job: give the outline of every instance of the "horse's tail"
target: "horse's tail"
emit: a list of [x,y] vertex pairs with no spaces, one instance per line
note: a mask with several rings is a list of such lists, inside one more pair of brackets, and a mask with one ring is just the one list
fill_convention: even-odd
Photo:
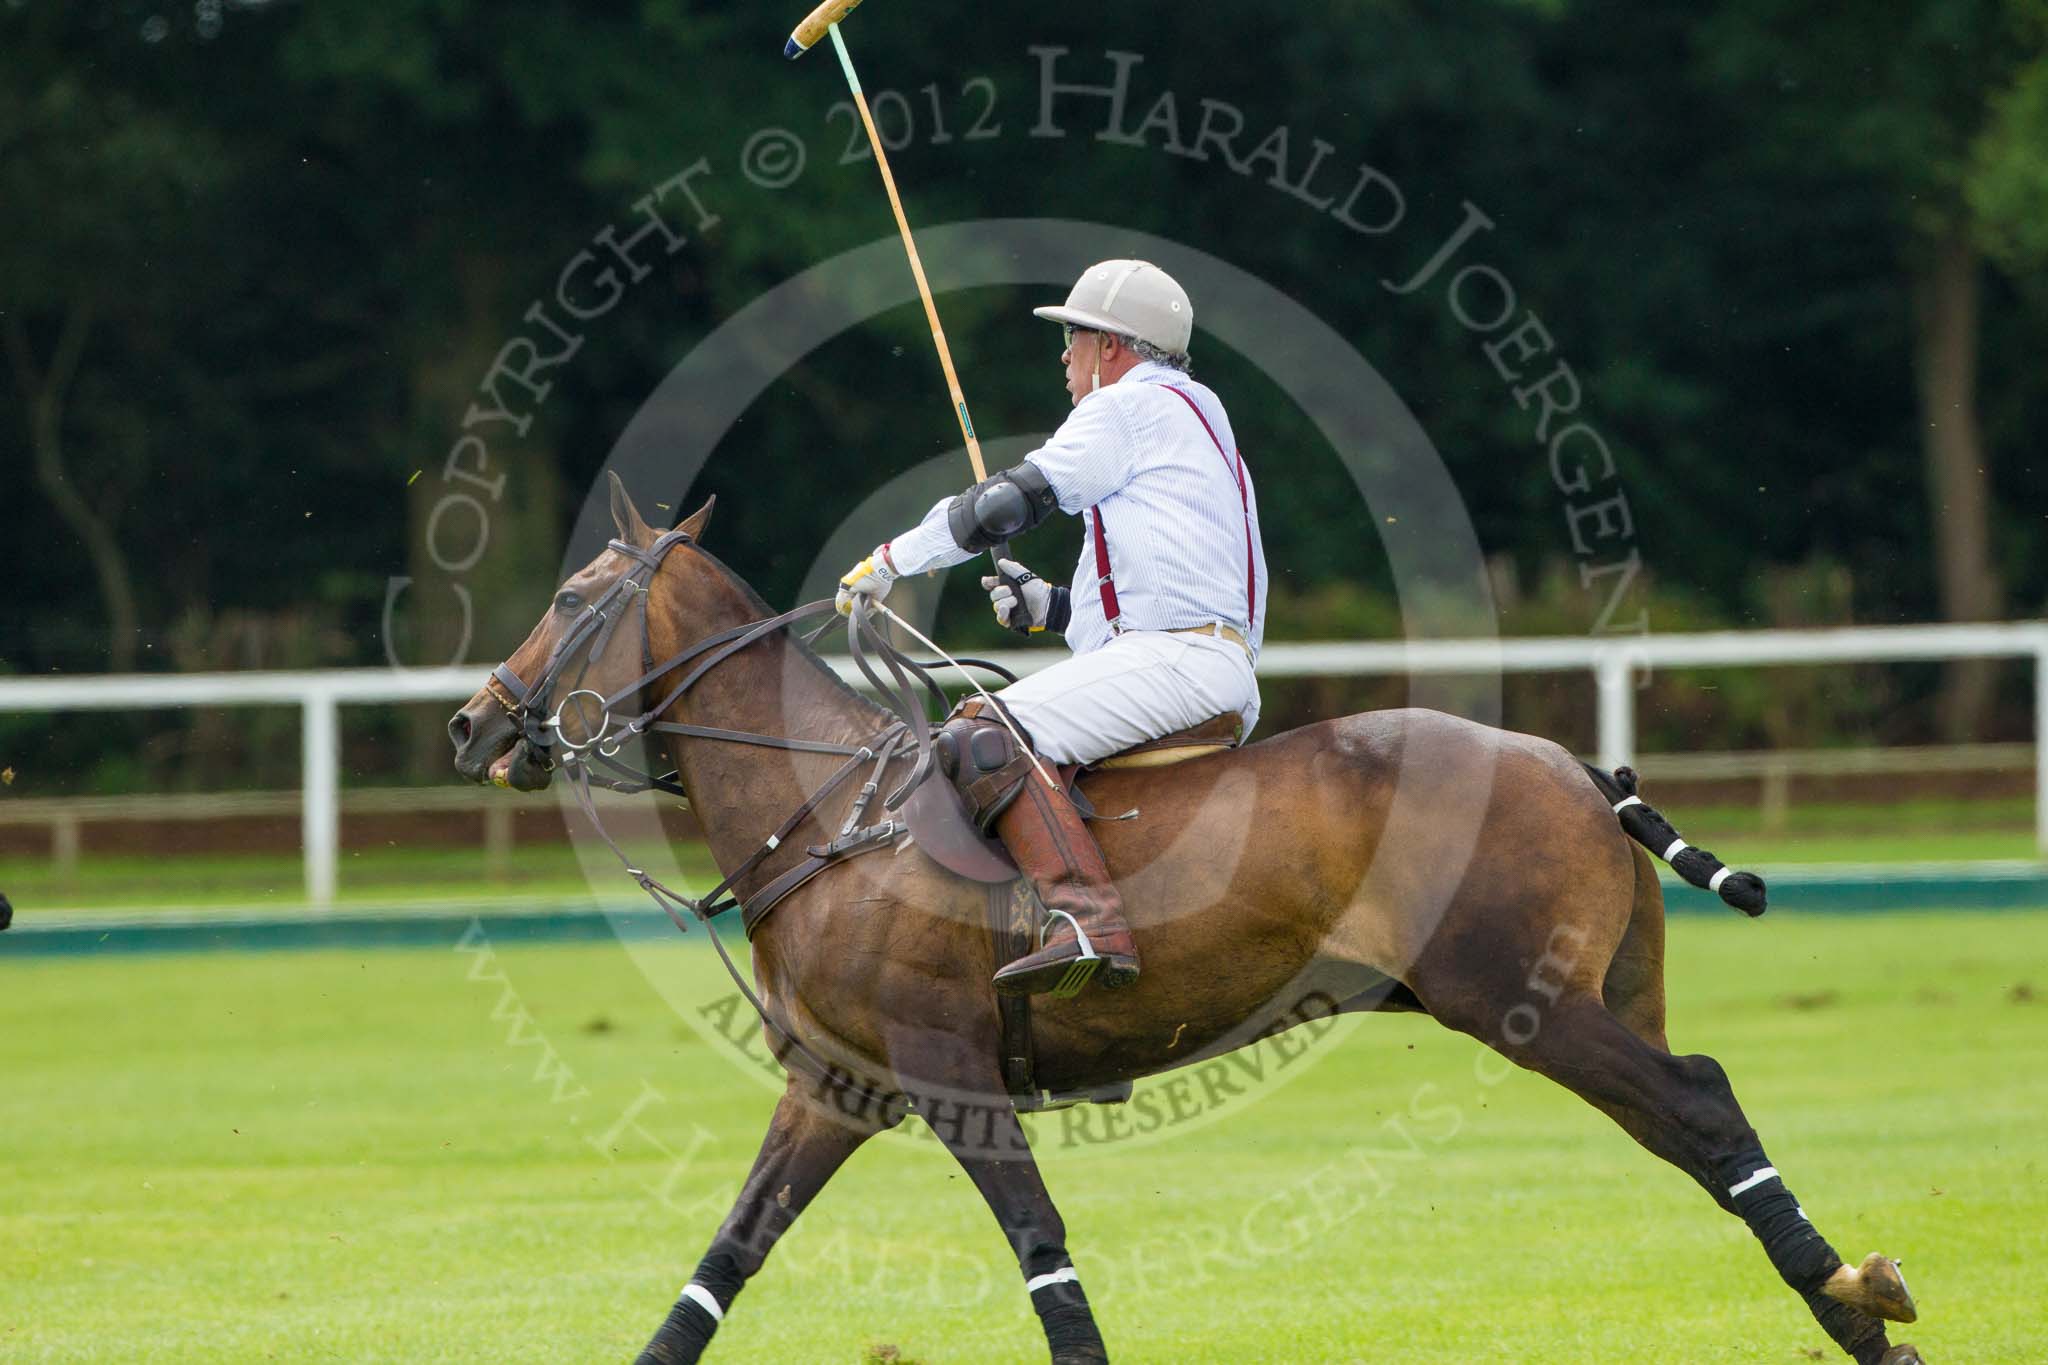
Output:
[[1668,863],[1684,880],[1696,887],[1716,892],[1729,905],[1752,917],[1762,915],[1767,907],[1766,883],[1754,873],[1729,869],[1709,851],[1687,844],[1664,816],[1637,796],[1639,776],[1631,767],[1618,767],[1613,773],[1585,763],[1586,772],[1614,810],[1624,831],[1653,855]]

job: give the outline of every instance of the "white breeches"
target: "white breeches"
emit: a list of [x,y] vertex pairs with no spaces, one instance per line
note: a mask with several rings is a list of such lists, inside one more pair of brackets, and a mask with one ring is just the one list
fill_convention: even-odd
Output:
[[1122,634],[1100,649],[1070,658],[1024,678],[998,694],[1045,758],[1057,763],[1086,763],[1226,713],[1241,713],[1248,737],[1259,713],[1259,692],[1249,656],[1237,643],[1211,636],[1133,631]]

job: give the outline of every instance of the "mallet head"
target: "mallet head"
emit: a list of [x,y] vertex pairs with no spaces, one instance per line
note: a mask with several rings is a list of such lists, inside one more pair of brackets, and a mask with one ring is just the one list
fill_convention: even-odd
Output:
[[830,27],[840,22],[860,4],[863,0],[825,0],[798,25],[787,41],[784,52],[786,58],[793,60],[801,56],[825,36]]

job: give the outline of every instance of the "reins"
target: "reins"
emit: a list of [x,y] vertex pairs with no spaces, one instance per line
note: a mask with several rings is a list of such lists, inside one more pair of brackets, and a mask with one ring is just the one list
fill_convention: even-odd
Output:
[[[608,548],[637,561],[579,614],[530,685],[504,663],[493,670],[487,689],[506,710],[531,750],[549,771],[562,770],[577,806],[626,872],[682,933],[690,929],[683,911],[708,926],[716,916],[739,907],[750,932],[773,905],[830,865],[895,843],[906,827],[893,819],[862,825],[890,766],[916,753],[907,775],[882,802],[892,813],[930,773],[936,756],[920,690],[945,710],[949,702],[933,675],[939,663],[924,664],[900,652],[872,623],[864,599],[856,599],[847,619],[849,649],[856,666],[895,718],[864,744],[845,744],[666,721],[659,718],[715,667],[780,631],[836,610],[834,599],[821,599],[768,618],[721,630],[657,664],[653,662],[645,615],[652,581],[669,553],[692,538],[680,529],[664,533],[645,549],[614,539]],[[701,898],[675,892],[634,861],[604,827],[592,793],[592,782],[629,794],[654,790],[691,799],[677,772],[661,775],[635,770],[618,758],[625,743],[652,733],[795,752],[843,756],[845,760],[730,873]],[[578,680],[603,653],[636,598],[643,607],[643,674],[608,697],[582,687],[572,690],[549,713],[554,691],[580,654]],[[805,859],[744,901],[734,891],[868,764],[874,765],[834,839],[807,848]],[[787,1066],[787,1050],[799,1052],[828,1076],[828,1065],[772,1017],[739,971],[714,927],[708,935],[734,984],[772,1032],[788,1045],[776,1054]],[[614,710],[686,666],[689,670],[658,702],[622,725],[614,723]],[[599,722],[578,741],[564,731],[564,714],[578,697],[593,697],[600,709]],[[963,672],[976,666],[1014,683],[1014,675],[987,660],[946,658],[942,661]],[[808,645],[833,625],[829,618],[802,640]],[[598,766],[616,776],[597,777]]]

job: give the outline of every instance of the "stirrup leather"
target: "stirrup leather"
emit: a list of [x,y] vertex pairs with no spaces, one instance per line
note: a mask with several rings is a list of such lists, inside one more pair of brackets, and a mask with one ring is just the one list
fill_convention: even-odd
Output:
[[1046,993],[1055,999],[1070,999],[1079,993],[1092,979],[1102,960],[1076,917],[1064,910],[1049,907],[1045,924],[1041,929],[1040,940],[1043,945],[1045,930],[1051,927],[1055,918],[1065,919],[1074,931],[1082,955],[1071,963],[1057,984]]

